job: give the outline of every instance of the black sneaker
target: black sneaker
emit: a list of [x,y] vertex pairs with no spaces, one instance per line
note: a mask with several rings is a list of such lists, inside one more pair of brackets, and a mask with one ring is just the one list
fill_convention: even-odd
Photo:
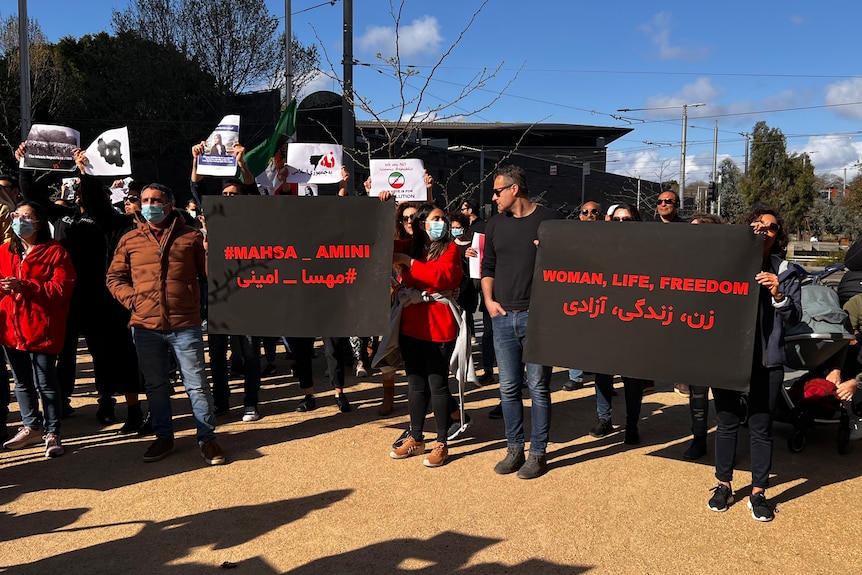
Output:
[[776,508],[768,502],[763,492],[750,495],[747,505],[751,512],[752,518],[758,521],[765,522],[773,521]]
[[706,438],[704,437],[695,437],[688,448],[683,454],[684,459],[689,460],[695,460],[705,455],[707,451]]
[[714,493],[712,497],[709,500],[708,505],[709,509],[718,512],[723,512],[727,510],[729,505],[734,501],[733,493],[731,488],[719,483],[717,486],[711,489]]
[[488,417],[491,419],[503,419],[502,403],[499,403],[489,412]]
[[143,424],[144,420],[142,409],[140,404],[136,404],[134,405],[129,405],[128,408],[127,418],[123,425],[117,432],[118,435],[128,435],[137,433]]
[[630,445],[636,445],[640,444],[639,430],[638,430],[637,426],[630,425],[626,425],[625,432],[624,443]]
[[228,414],[230,410],[230,406],[220,406],[216,405],[215,407],[214,405],[214,415],[218,417],[221,416]]
[[517,473],[518,478],[527,480],[537,478],[544,474],[547,470],[546,457],[543,455],[539,456],[531,453],[528,457],[525,462],[520,468]]
[[295,412],[304,412],[311,411],[316,409],[316,401],[314,396],[310,395],[306,395],[299,403],[295,409]]
[[137,432],[139,436],[145,436],[153,434],[152,421],[152,417],[151,412],[148,411],[144,419],[142,424]]
[[583,389],[585,385],[582,378],[580,377],[574,380],[571,379],[567,382],[563,384],[562,389],[566,391],[572,391],[579,390]]
[[408,428],[404,430],[392,445],[392,449],[395,450],[401,447],[405,440],[409,437],[412,429],[408,426]]
[[261,377],[268,377],[272,376],[277,375],[278,372],[276,364],[266,364],[261,371]]
[[335,396],[335,399],[340,412],[345,413],[350,412],[352,409],[350,404],[347,398],[345,393],[342,393]]
[[508,447],[506,457],[495,465],[494,470],[497,474],[510,474],[518,471],[525,464],[525,457],[523,447],[518,448]]
[[460,418],[452,420],[447,431],[447,441],[454,441],[463,435],[469,427],[471,423],[471,419],[469,415],[465,413],[465,423],[462,425]]
[[598,425],[590,430],[589,433],[592,437],[598,438],[602,438],[614,432],[614,428],[611,419],[599,419]]
[[112,397],[103,397],[98,400],[98,408],[95,416],[101,425],[111,425],[117,422],[117,420],[114,409],[117,401]]

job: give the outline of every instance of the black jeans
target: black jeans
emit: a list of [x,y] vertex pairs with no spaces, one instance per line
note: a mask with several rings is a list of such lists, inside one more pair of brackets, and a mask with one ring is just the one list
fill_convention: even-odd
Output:
[[[626,376],[621,376],[624,383],[624,391],[626,410],[626,426],[637,427],[639,421],[643,394],[643,379],[633,378]],[[595,379],[597,406],[597,412],[599,419],[611,420],[612,412],[611,408],[613,391],[613,376],[608,374],[596,374]]]
[[441,343],[416,339],[402,334],[399,339],[399,343],[407,377],[408,387],[408,406],[410,414],[411,434],[415,439],[421,439],[425,421],[429,392],[437,430],[437,442],[447,443],[447,432],[450,420],[450,395],[448,385],[449,363],[453,342]]
[[[769,473],[771,468],[773,447],[772,432],[772,415],[783,380],[784,372],[781,367],[767,368],[758,365],[753,367],[748,402],[748,423],[750,439],[752,486],[765,489],[769,484]],[[713,389],[718,425],[716,435],[715,452],[716,478],[720,481],[731,482],[733,475],[733,467],[736,451],[738,431],[741,419],[740,398],[742,392],[730,390]]]

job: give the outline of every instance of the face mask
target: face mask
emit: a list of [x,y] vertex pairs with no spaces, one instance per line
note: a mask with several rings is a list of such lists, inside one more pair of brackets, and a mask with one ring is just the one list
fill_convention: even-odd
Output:
[[464,231],[463,228],[451,228],[451,233],[454,238],[458,238],[462,236]]
[[197,211],[195,210],[188,210],[188,213],[192,218],[196,218],[197,214]]
[[21,218],[17,218],[12,221],[12,228],[14,232],[19,238],[23,238],[30,237],[35,231],[34,225],[31,221],[25,220]]
[[142,205],[142,216],[149,222],[155,224],[159,224],[165,219],[166,215],[162,205],[152,204]]
[[440,239],[443,235],[445,230],[445,221],[431,221],[429,223],[430,229],[428,230],[428,234],[432,241],[436,241]]

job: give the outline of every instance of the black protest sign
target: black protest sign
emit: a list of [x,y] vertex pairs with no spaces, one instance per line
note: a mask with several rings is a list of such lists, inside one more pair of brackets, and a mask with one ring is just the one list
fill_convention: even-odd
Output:
[[388,331],[390,302],[389,297],[393,243],[394,208],[392,203],[357,197],[221,196],[204,198],[208,235],[208,330],[214,333],[302,337],[325,336],[378,335]]
[[756,237],[748,226],[712,225],[668,225],[635,222],[589,223],[550,220],[541,225],[524,356],[527,362],[573,367],[595,372],[730,389],[746,389],[750,374],[756,323],[759,285],[753,280],[762,262],[763,237]]

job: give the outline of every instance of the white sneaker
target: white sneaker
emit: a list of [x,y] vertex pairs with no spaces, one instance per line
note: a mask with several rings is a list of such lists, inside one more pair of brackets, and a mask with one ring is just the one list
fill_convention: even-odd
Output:
[[356,370],[355,370],[357,378],[358,377],[367,377],[368,373],[362,361],[358,361],[356,365]]
[[245,408],[244,414],[241,421],[247,422],[251,422],[258,421],[261,417],[259,413],[256,408],[257,407],[249,406]]

